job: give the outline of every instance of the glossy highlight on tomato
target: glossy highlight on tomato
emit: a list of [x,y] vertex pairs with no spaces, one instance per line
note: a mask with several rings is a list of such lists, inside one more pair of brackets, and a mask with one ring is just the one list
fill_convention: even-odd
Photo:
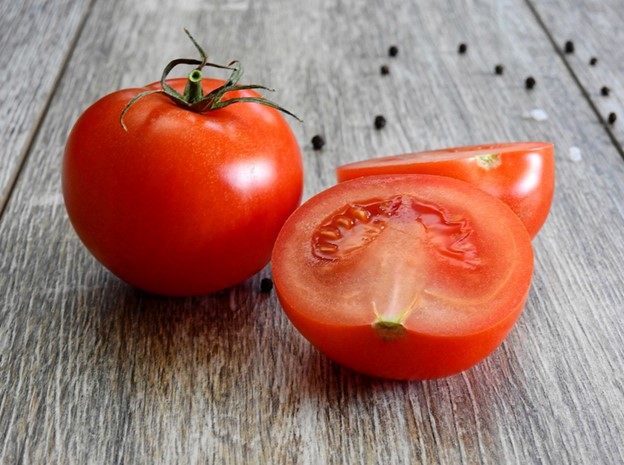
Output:
[[382,174],[428,174],[448,176],[471,183],[503,201],[519,216],[532,238],[536,235],[546,221],[553,198],[555,181],[554,154],[554,145],[547,142],[514,142],[452,148],[378,158],[342,165],[335,170],[339,182],[358,177]]
[[276,241],[272,259],[273,278],[279,299],[289,319],[301,334],[330,359],[351,369],[373,376],[396,379],[428,379],[452,375],[475,365],[498,347],[511,329],[523,309],[530,288],[533,266],[531,239],[519,218],[502,202],[470,184],[447,177],[414,174],[368,176],[341,183],[313,197],[296,210],[286,222]]
[[[285,220],[300,203],[303,184],[302,163],[298,144],[285,118],[274,108],[256,103],[242,102],[204,113],[197,113],[181,107],[161,93],[146,95],[127,109],[123,121],[127,131],[120,125],[120,114],[138,93],[160,88],[157,83],[144,88],[120,90],[104,97],[88,108],[76,123],[68,139],[63,162],[62,180],[65,203],[70,220],[81,240],[97,259],[118,277],[138,288],[158,294],[180,296],[205,294],[237,284],[261,270],[269,261],[274,241]],[[224,99],[261,97],[254,90],[245,89],[228,92]],[[201,85],[205,95],[225,83],[219,80],[203,78]],[[187,79],[173,79],[166,82],[181,94],[185,88]]]

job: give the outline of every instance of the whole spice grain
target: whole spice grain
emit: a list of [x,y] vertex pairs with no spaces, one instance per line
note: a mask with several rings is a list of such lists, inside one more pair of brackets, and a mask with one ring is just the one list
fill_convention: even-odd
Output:
[[465,54],[467,51],[467,45],[464,43],[460,43],[458,47],[458,53],[461,54]]
[[325,139],[320,135],[316,134],[318,135],[313,136],[311,140],[312,146],[314,150],[320,150],[324,147],[325,143]]
[[573,54],[575,49],[573,41],[569,40],[565,42],[564,50],[566,54]]
[[393,45],[389,47],[388,52],[389,56],[392,57],[396,57],[398,54],[399,50],[397,46],[395,45]]
[[387,122],[385,117],[382,115],[378,115],[375,117],[374,124],[375,128],[378,130],[379,130],[385,127]]
[[610,88],[606,86],[603,86],[601,89],[601,95],[604,96],[609,96],[610,92]]
[[383,75],[388,75],[390,72],[389,66],[384,64],[380,68],[380,73]]
[[497,64],[495,67],[495,74],[498,75],[502,75],[504,72],[504,66],[501,64]]
[[617,117],[616,113],[612,112],[608,115],[608,123],[612,125],[613,124],[614,124],[617,119]]
[[536,84],[536,83],[535,79],[531,76],[528,76],[525,81],[525,85],[526,89],[533,89]]
[[595,66],[597,63],[598,59],[596,57],[592,57],[589,62],[589,63],[591,66]]
[[263,278],[261,281],[260,285],[260,289],[262,293],[269,293],[272,291],[273,287],[273,281],[269,278]]

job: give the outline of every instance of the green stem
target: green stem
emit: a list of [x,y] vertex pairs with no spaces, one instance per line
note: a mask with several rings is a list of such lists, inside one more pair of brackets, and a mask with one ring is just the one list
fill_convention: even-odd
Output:
[[[238,97],[222,100],[225,95],[230,92],[248,89],[256,89],[273,90],[264,86],[255,84],[243,85],[238,84],[243,72],[242,67],[238,61],[234,61],[225,66],[208,62],[206,53],[185,28],[185,31],[199,52],[201,60],[186,58],[175,59],[168,63],[161,76],[161,89],[141,93],[135,96],[123,109],[120,118],[122,128],[127,131],[124,121],[124,117],[128,110],[140,99],[153,93],[163,93],[179,106],[187,110],[202,113],[220,109],[235,103],[259,103],[274,108],[291,116],[301,121],[297,116],[275,103],[263,97]],[[203,76],[201,70],[206,67],[212,67],[231,71],[228,80],[221,86],[204,96],[202,85]],[[197,65],[188,75],[188,79],[182,95],[167,83],[167,77],[172,69],[181,64],[186,65]]]
[[203,96],[203,91],[201,83],[202,79],[202,74],[199,69],[195,69],[189,73],[184,93],[185,101],[191,105],[202,100]]

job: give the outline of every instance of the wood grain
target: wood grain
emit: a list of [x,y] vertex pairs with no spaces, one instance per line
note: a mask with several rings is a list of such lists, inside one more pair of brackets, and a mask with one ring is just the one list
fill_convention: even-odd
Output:
[[0,68],[3,72],[2,85],[0,89],[0,138],[3,142],[3,155],[0,159],[0,212],[3,209],[40,122],[44,115],[64,65],[67,56],[73,46],[75,38],[88,11],[90,0],[56,0],[52,1],[30,0],[16,2],[7,0],[0,2]]
[[[624,430],[624,324],[620,316],[624,304],[622,250],[624,162],[533,12],[524,1],[474,2],[388,0],[374,7],[370,2],[320,0],[303,3],[284,0],[205,2],[197,0],[157,1],[96,0],[28,153],[27,162],[0,222],[0,463],[133,464],[137,463],[448,464],[620,464],[624,458],[621,436]],[[338,367],[317,353],[291,328],[275,296],[260,293],[260,278],[270,275],[270,267],[235,288],[201,298],[165,299],[132,290],[102,269],[79,243],[65,215],[60,192],[60,164],[66,135],[85,106],[113,89],[155,81],[167,60],[194,53],[181,28],[188,27],[218,63],[237,58],[247,67],[246,82],[263,82],[278,89],[274,98],[306,120],[292,125],[303,150],[306,173],[306,198],[334,183],[335,165],[377,155],[490,141],[551,140],[557,147],[557,191],[550,219],[534,243],[537,264],[532,291],[519,323],[500,349],[478,366],[459,375],[435,381],[401,383],[367,378]],[[319,132],[328,140],[322,152],[313,152],[309,140]],[[378,132],[372,126],[376,114],[386,115],[388,126]],[[538,107],[549,115],[540,123],[526,115]],[[523,79],[533,74],[538,86],[527,92]],[[569,158],[569,147],[580,147],[581,160]],[[400,55],[390,59],[386,49],[396,43]],[[492,73],[497,62],[506,65],[502,77]],[[460,41],[469,45],[466,55],[456,53]],[[391,67],[388,76],[378,72],[383,63]]]
[[[624,158],[624,82],[621,78],[624,74],[624,30],[616,25],[624,22],[624,3],[618,0],[585,0],[579,5],[557,0],[530,0],[530,4],[547,29],[551,40],[556,46],[560,55],[565,61],[575,79],[582,90],[585,98],[589,100],[597,118],[609,133],[620,154]],[[571,53],[566,53],[565,46],[567,41],[572,42],[575,50]],[[613,124],[609,123],[609,116],[613,112],[617,118]],[[605,96],[602,91],[604,86],[609,90]],[[589,64],[593,57],[596,59],[595,65]]]

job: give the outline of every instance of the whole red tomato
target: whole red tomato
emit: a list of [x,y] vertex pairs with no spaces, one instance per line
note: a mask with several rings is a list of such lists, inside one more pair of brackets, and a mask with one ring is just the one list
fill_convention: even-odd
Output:
[[530,235],[534,237],[544,224],[549,212],[554,192],[555,176],[553,144],[545,142],[515,142],[451,148],[372,159],[343,165],[336,169],[337,179],[341,181],[357,177],[384,174],[431,174],[447,176],[469,182],[505,202],[522,220]]
[[[68,215],[79,237],[98,260],[118,277],[138,288],[162,295],[195,295],[213,292],[241,282],[262,269],[269,260],[275,239],[283,223],[300,202],[303,184],[302,163],[297,142],[288,124],[277,109],[255,102],[262,97],[250,88],[259,86],[239,86],[215,99],[217,110],[194,112],[161,93],[151,93],[160,87],[154,84],[142,89],[126,89],[107,95],[87,109],[75,125],[68,139],[63,162],[62,185]],[[220,80],[201,79],[201,74],[193,73],[206,96],[227,83]],[[183,95],[187,79],[167,80],[163,85]],[[129,107],[128,103],[141,92],[147,92]],[[239,103],[227,105],[229,99],[238,99]],[[120,123],[122,111],[124,128]]]

